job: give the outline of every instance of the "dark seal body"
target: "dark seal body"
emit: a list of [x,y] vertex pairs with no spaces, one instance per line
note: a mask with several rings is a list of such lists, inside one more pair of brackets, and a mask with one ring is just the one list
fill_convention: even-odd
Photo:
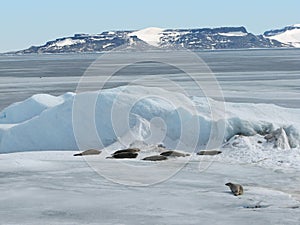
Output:
[[182,157],[189,156],[189,154],[187,153],[182,153],[177,151],[171,150],[170,151],[166,151],[161,153],[160,155],[164,156],[177,157]]
[[138,148],[126,148],[128,149],[123,149],[115,151],[112,155],[123,153],[126,153],[124,152],[129,153],[133,153],[140,152],[140,149]]
[[154,156],[149,156],[142,159],[142,160],[149,161],[158,161],[167,160],[167,157],[162,155],[152,155]]
[[121,153],[114,154],[113,153],[112,158],[119,159],[132,158],[136,158],[138,155],[138,153],[134,152],[119,152]]
[[197,155],[211,155],[209,156],[217,155],[223,152],[215,150],[204,150],[199,152],[198,151]]
[[235,196],[242,195],[243,193],[243,187],[239,184],[230,183],[226,183],[225,185],[230,187],[231,191]]

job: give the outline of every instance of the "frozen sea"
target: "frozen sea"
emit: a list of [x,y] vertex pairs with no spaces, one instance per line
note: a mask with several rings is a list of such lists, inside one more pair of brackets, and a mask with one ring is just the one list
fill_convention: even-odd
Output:
[[[243,224],[300,224],[300,218],[300,151],[299,147],[288,149],[273,149],[273,143],[258,143],[266,141],[261,134],[247,137],[237,134],[222,147],[223,153],[215,157],[192,155],[189,161],[182,164],[182,159],[174,159],[159,163],[160,167],[155,167],[156,163],[146,163],[139,160],[121,160],[121,164],[129,164],[131,169],[120,170],[121,166],[119,161],[105,159],[105,155],[89,159],[72,157],[76,151],[59,151],[59,146],[71,147],[75,144],[67,134],[70,129],[64,119],[56,121],[61,115],[68,115],[73,95],[65,92],[75,92],[78,82],[86,70],[100,54],[64,54],[60,55],[36,55],[0,56],[0,140],[0,150],[12,149],[11,153],[0,154],[0,224]],[[196,53],[208,64],[219,83],[226,101],[226,109],[228,113],[226,120],[234,132],[237,126],[242,132],[246,129],[260,129],[270,124],[276,129],[284,124],[286,132],[292,130],[289,135],[299,142],[299,137],[293,129],[299,129],[300,91],[300,50],[295,49],[258,50],[206,51]],[[105,89],[126,85],[129,79],[138,79],[141,75],[151,77],[159,76],[170,77],[181,86],[191,90],[193,98],[200,108],[206,104],[201,99],[204,94],[193,88],[192,81],[176,68],[153,62],[146,62],[127,67],[117,72],[113,79],[106,83]],[[141,185],[134,183],[119,184],[117,180],[106,179],[106,175],[138,182],[146,180],[149,175],[155,177],[173,168],[182,168],[164,180],[153,185]],[[224,184],[228,182],[234,182],[242,184],[245,190],[244,195],[237,197],[232,195]],[[141,137],[152,127],[146,120],[138,106],[135,113],[140,113],[137,121]],[[147,101],[140,105],[166,113],[173,112],[168,105],[161,106],[154,101]],[[35,147],[36,136],[40,141],[41,151],[22,152],[22,146]],[[140,86],[128,90],[128,96],[132,97],[141,91]],[[51,96],[40,95],[26,101],[32,95],[42,93],[62,97],[55,98]],[[106,92],[106,99],[117,93],[119,89]],[[92,166],[95,162],[100,162],[103,173]],[[14,105],[8,110],[1,111],[13,103],[26,100],[22,104]],[[154,87],[165,88],[165,83],[153,82]],[[202,112],[199,117],[201,121],[206,121],[207,112]],[[109,147],[109,152],[124,146],[118,144]],[[144,166],[148,166],[151,171],[141,176]],[[27,107],[37,103],[40,108],[31,109]],[[53,139],[45,138],[53,133],[57,134]],[[106,66],[113,66],[114,62],[106,61]],[[87,87],[98,88],[91,82]],[[174,139],[171,131],[169,143]],[[45,128],[52,132],[43,134]],[[106,140],[110,141],[110,135],[105,135]],[[131,168],[137,168],[135,173]],[[100,115],[104,115],[100,109]]]
[[[273,103],[282,106],[300,108],[300,90],[299,86],[300,60],[300,49],[287,49],[275,50],[269,49],[267,50],[245,50],[223,51],[206,51],[197,53],[207,64],[216,77],[220,85],[226,100],[232,102]],[[23,100],[37,93],[46,93],[56,95],[60,95],[69,91],[74,92],[81,77],[92,62],[102,54],[66,54],[64,55],[50,55],[0,56],[0,110],[12,103]],[[165,75],[177,78],[179,83],[184,86],[189,87],[190,81],[181,78],[183,74],[179,70],[155,63],[146,63],[128,68],[118,74],[118,79],[110,82],[107,87],[114,87],[125,84],[128,76],[137,78],[141,75],[146,76]],[[159,82],[154,85],[159,87]],[[196,91],[194,95],[199,95]],[[112,62],[107,62],[108,65]]]

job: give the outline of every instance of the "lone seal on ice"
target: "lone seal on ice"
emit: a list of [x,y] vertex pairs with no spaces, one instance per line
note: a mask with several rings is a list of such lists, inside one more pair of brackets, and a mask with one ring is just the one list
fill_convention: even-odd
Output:
[[93,149],[89,149],[89,150],[84,151],[80,153],[75,154],[72,156],[78,156],[93,155],[98,155],[102,152],[101,151]]
[[135,153],[140,152],[140,149],[138,148],[126,148],[128,149],[123,149],[115,151],[112,155],[116,155],[122,153]]
[[191,155],[187,153],[182,153],[177,151],[171,150],[170,151],[166,151],[161,153],[160,155],[163,156],[179,157],[183,157]]
[[167,157],[162,155],[152,155],[154,156],[149,156],[142,159],[142,160],[149,161],[158,161],[167,160]]
[[226,183],[225,185],[230,187],[231,191],[235,196],[242,195],[243,193],[243,187],[239,184],[235,184],[228,182],[230,183]]

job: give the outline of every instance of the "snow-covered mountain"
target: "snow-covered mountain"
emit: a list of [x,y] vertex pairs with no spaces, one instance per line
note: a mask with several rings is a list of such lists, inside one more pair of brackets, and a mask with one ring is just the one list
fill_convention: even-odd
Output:
[[293,47],[300,48],[300,24],[296,24],[294,25],[287,26],[281,29],[278,29],[267,31],[264,33],[264,36],[270,39],[275,40]]
[[15,52],[20,54],[33,53],[62,53],[85,52],[96,52],[109,51],[120,46],[130,47],[137,44],[154,46],[160,48],[185,48],[193,50],[212,49],[227,49],[250,48],[265,48],[286,47],[290,45],[285,42],[282,43],[274,38],[269,38],[268,34],[262,35],[255,35],[247,31],[245,27],[228,27],[212,28],[190,29],[166,29],[151,27],[145,29],[134,31],[106,31],[96,35],[82,34],[76,34],[72,37],[65,37],[50,41],[41,46],[33,46],[27,49]]

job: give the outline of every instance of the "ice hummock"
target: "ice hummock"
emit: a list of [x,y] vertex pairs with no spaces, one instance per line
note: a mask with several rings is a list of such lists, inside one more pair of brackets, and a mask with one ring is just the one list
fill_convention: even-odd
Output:
[[[200,129],[196,150],[205,148],[209,140],[213,128],[217,128],[222,121],[226,124],[221,148],[228,149],[233,137],[239,136],[239,144],[249,151],[260,149],[299,149],[300,137],[299,139],[300,123],[299,119],[300,109],[289,109],[270,104],[230,103],[226,103],[226,113],[222,112],[219,102],[198,97],[188,97],[178,93],[169,93],[177,103],[191,101],[197,109],[196,113],[184,104],[175,106],[163,99],[149,97],[137,100],[137,96],[146,95],[154,91],[157,95],[166,96],[168,91],[158,88],[131,86],[125,89],[121,87],[101,91],[100,96],[98,92],[77,93],[67,93],[58,97],[42,94],[35,95],[21,102],[13,104],[0,112],[0,153],[28,151],[61,150],[78,150],[78,141],[74,134],[74,123],[72,122],[74,98],[82,98],[85,103],[94,96],[98,96],[95,105],[95,122],[98,136],[90,135],[89,131],[84,126],[90,119],[85,107],[81,107],[80,122],[82,134],[86,141],[83,148],[103,148],[116,143],[121,139],[127,143],[124,147],[128,147],[133,141],[145,141],[151,144],[162,143],[168,148],[173,149],[180,145],[185,150],[189,150],[189,134],[195,133],[195,124],[199,125]],[[122,100],[118,107],[120,112],[134,102],[129,114],[128,127],[120,127],[123,121],[119,121],[117,116],[113,122],[111,113],[114,102],[122,93]],[[215,120],[211,118],[210,107],[216,107],[223,119]],[[279,130],[279,134],[275,135],[273,139],[268,140],[264,137]],[[179,143],[182,135],[187,135],[183,143]],[[183,124],[185,125],[185,134],[182,134]],[[100,138],[102,146],[99,146],[98,138]],[[235,145],[230,147],[235,150]],[[164,136],[163,140],[158,138]],[[257,145],[258,141],[263,143]],[[116,124],[118,133],[116,134]]]

